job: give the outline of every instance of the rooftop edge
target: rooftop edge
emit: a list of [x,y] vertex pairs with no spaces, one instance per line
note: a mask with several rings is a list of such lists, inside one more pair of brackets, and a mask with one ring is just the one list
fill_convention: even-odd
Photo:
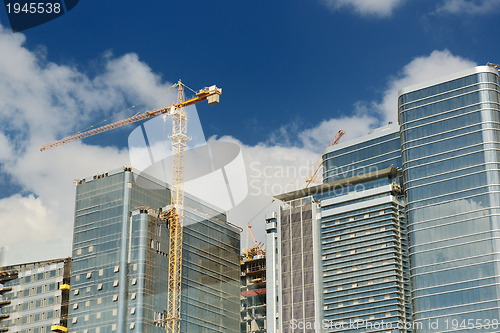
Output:
[[411,92],[419,90],[427,87],[432,86],[449,81],[450,81],[471,75],[479,73],[489,72],[498,75],[498,71],[494,68],[490,66],[477,66],[472,68],[447,75],[419,83],[403,88],[398,91],[398,99],[402,95]]
[[324,148],[322,152],[322,156],[329,153],[348,147],[364,142],[371,140],[376,139],[383,136],[394,133],[399,133],[400,129],[399,124],[389,124],[372,130],[367,134],[363,136],[352,139],[348,141],[343,142],[336,145]]
[[338,186],[348,185],[348,184],[352,185],[387,176],[396,176],[401,173],[396,167],[395,169],[392,165],[385,169],[364,174],[331,182],[310,187],[293,191],[275,196],[273,197],[281,201],[288,201],[306,197],[311,195],[318,194],[334,189]]

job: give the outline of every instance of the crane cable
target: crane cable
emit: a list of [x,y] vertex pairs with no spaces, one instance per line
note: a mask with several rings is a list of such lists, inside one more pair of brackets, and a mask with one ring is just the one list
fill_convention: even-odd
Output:
[[182,84],[182,85],[190,90],[194,93],[196,94],[196,91],[191,88],[183,83]]
[[255,218],[257,218],[259,214],[260,214],[267,208],[276,200],[274,199],[265,206],[252,218],[246,223],[248,223],[252,222]]
[[[85,132],[92,128],[97,127],[97,125],[101,124],[119,115],[151,100],[155,99],[143,107],[145,108],[149,107],[152,104],[157,101],[165,95],[169,93],[171,89],[175,88],[178,84],[176,83],[166,90],[164,90],[161,92],[141,102],[140,103],[129,108],[119,112],[110,117],[103,120],[85,129],[77,132],[76,134],[81,134],[79,133]],[[136,115],[142,112],[138,111],[135,115]]]

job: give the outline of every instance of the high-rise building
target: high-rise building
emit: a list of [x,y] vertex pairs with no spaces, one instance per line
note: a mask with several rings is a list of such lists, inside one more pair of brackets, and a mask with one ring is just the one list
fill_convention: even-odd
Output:
[[71,265],[71,238],[58,239],[0,247],[0,332],[19,333],[47,333],[52,330],[58,332],[67,332],[68,301],[69,295],[69,284]]
[[406,209],[408,220],[413,313],[415,321],[432,322],[433,326],[424,325],[418,332],[458,331],[463,332],[498,331],[498,325],[479,329],[479,325],[488,325],[500,318],[500,267],[498,241],[500,202],[500,94],[498,73],[493,67],[481,66],[408,87],[399,91],[398,102],[406,196]]
[[[144,174],[134,174],[129,167],[81,180],[77,184],[76,198],[69,324],[70,331],[75,333],[148,332],[164,333],[163,322],[167,307],[169,226],[158,218],[158,210],[170,204],[170,191],[167,185]],[[235,333],[240,331],[240,267],[239,263],[240,229],[227,222],[225,212],[186,194],[184,211],[181,322],[181,332],[226,332]]]
[[324,184],[276,196],[282,203],[280,210],[266,218],[267,231],[268,267],[277,267],[276,280],[270,279],[269,268],[267,285],[268,303],[268,326],[273,325],[270,318],[278,318],[274,324],[277,332],[312,332],[316,329],[326,332],[408,332],[403,323],[410,320],[409,286],[406,231],[404,208],[404,197],[400,186],[401,174],[398,169],[401,165],[399,130],[398,125],[388,125],[371,132],[366,136],[326,148],[323,152]]

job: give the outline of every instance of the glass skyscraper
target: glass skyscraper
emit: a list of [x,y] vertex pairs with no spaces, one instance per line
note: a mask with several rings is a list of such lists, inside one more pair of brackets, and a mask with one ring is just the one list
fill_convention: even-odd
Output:
[[481,66],[402,89],[398,96],[399,119],[401,130],[402,156],[409,234],[409,249],[414,320],[425,324],[416,332],[459,332],[500,331],[499,325],[489,325],[500,320],[500,269],[499,242],[500,216],[500,94],[498,73],[493,67]]
[[277,196],[283,203],[279,211],[267,220],[267,236],[268,246],[276,247],[277,255],[268,259],[268,265],[277,265],[277,284],[268,282],[268,295],[277,296],[275,302],[268,297],[268,318],[272,318],[274,310],[278,315],[279,321],[275,324],[278,332],[312,332],[316,329],[325,332],[407,332],[405,322],[410,320],[411,312],[410,308],[406,225],[404,210],[404,199],[400,185],[401,173],[398,169],[401,165],[399,126],[391,124],[375,130],[363,137],[326,148],[323,152],[324,184]]
[[[170,192],[167,185],[144,174],[136,175],[128,168],[118,170],[78,181],[76,197],[71,294],[68,328],[73,333],[150,332],[163,333],[162,321],[165,317],[167,305],[169,226],[158,219],[158,209],[170,204]],[[240,276],[239,267],[240,230],[226,222],[226,215],[218,209],[186,194],[184,215],[181,323],[181,332],[240,332]]]

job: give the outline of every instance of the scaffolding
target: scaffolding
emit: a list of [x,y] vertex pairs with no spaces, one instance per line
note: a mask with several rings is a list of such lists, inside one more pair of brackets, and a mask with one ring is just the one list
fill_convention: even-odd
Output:
[[240,295],[241,303],[241,332],[250,333],[259,333],[266,332],[267,327],[266,318],[266,260],[265,255],[261,255],[255,256],[241,263],[241,291]]

